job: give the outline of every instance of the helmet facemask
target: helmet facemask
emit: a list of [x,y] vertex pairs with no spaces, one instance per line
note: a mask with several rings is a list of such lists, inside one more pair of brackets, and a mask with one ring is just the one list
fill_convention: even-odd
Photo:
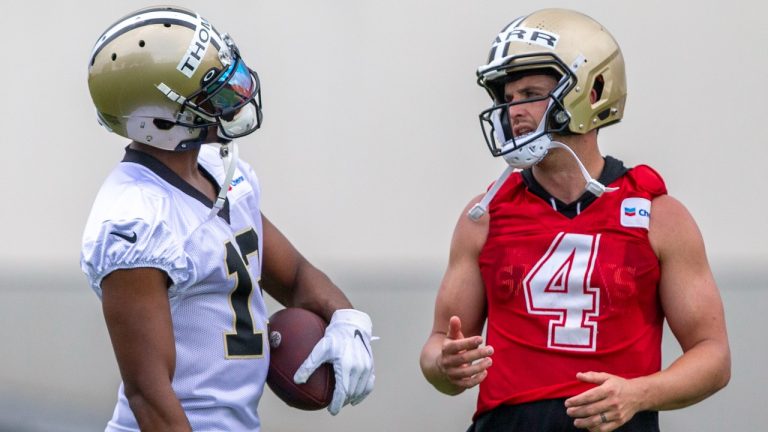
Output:
[[[226,67],[220,70],[213,68],[204,75],[200,89],[185,99],[182,105],[177,124],[188,127],[202,127],[217,126],[219,137],[230,140],[248,135],[260,127],[262,119],[260,83],[257,73],[246,66],[239,53],[238,49],[227,35],[222,35],[229,49],[222,49],[219,54],[220,59]],[[190,125],[184,121],[184,112],[191,112],[195,114],[194,124]]]
[[[494,157],[502,156],[514,168],[526,168],[539,162],[547,154],[553,134],[567,134],[570,116],[563,103],[564,96],[576,85],[576,76],[554,55],[536,54],[519,56],[514,62],[484,70],[478,79],[478,83],[485,88],[494,101],[494,105],[480,113],[479,117],[486,144]],[[557,80],[555,86],[544,96],[505,103],[504,94],[505,84],[535,74],[549,75]],[[509,115],[510,108],[517,105],[539,102],[545,100],[549,101],[536,130],[516,137],[513,132],[513,122]]]

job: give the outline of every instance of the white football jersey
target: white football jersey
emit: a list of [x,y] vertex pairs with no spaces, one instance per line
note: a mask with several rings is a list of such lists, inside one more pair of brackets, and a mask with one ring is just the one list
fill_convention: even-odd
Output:
[[[262,222],[259,204],[260,192],[256,175],[246,163],[238,162],[225,205],[218,215],[210,216],[212,202],[147,153],[126,149],[126,156],[108,177],[97,196],[85,229],[81,257],[81,266],[96,294],[101,298],[101,280],[113,270],[146,267],[158,268],[169,275],[171,285],[168,290],[175,339],[176,363],[173,387],[194,431],[258,431],[260,426],[257,407],[262,394],[268,368],[267,313],[259,285],[262,262]],[[106,431],[139,431],[121,384],[116,408]],[[224,167],[216,147],[203,144],[198,161],[203,173],[219,185],[225,177]]]

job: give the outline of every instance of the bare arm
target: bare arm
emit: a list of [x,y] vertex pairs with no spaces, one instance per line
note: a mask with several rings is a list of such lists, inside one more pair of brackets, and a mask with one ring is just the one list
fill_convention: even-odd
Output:
[[699,402],[725,386],[730,378],[730,353],[721,298],[708,263],[702,237],[692,217],[680,202],[668,196],[663,196],[654,200],[650,234],[650,240],[656,251],[661,264],[660,299],[670,328],[681,345],[684,354],[665,370],[643,379],[649,389],[647,403],[641,408],[661,410],[681,408]]
[[478,264],[479,253],[487,237],[488,216],[477,222],[471,221],[466,215],[467,210],[473,206],[481,197],[477,197],[466,207],[457,224],[452,241],[448,266],[442,281],[435,304],[434,322],[432,331],[421,352],[420,365],[425,378],[439,391],[451,395],[458,394],[482,381],[488,375],[486,370],[491,364],[490,356],[492,347],[480,347],[483,341],[481,335],[486,316],[484,287]]
[[264,247],[262,277],[261,284],[262,288],[283,305],[290,307],[299,307],[314,311],[329,321],[335,310],[352,308],[351,303],[339,288],[321,271],[308,262],[289,241],[266,217],[262,215],[263,225]]
[[[681,203],[668,196],[660,196],[653,201],[649,239],[659,259],[661,270],[659,290],[661,304],[670,327],[681,346],[684,353],[666,369],[652,375],[628,380],[605,373],[595,372],[580,373],[576,376],[582,381],[594,383],[597,387],[567,400],[568,414],[576,418],[574,424],[578,427],[591,427],[601,431],[611,431],[627,421],[638,411],[675,409],[685,407],[705,399],[726,385],[730,377],[730,354],[721,299],[707,260],[702,237],[692,217]],[[608,423],[601,423],[600,412],[608,418]]]
[[190,425],[171,385],[175,368],[175,344],[167,288],[167,278],[165,272],[152,268],[140,268],[128,270],[117,270],[108,275],[102,282],[103,297],[102,302],[104,315],[130,406],[142,431],[191,431]]
[[371,343],[372,323],[368,314],[352,309],[352,305],[343,293],[325,274],[309,263],[270,221],[262,215],[263,224],[264,248],[261,286],[274,298],[284,305],[311,310],[324,317],[329,323],[324,336],[316,345],[293,376],[294,382],[303,383],[307,381],[314,370],[324,363],[332,363],[336,384],[328,411],[334,416],[347,404],[355,405],[363,401],[373,390],[375,380],[373,354]]

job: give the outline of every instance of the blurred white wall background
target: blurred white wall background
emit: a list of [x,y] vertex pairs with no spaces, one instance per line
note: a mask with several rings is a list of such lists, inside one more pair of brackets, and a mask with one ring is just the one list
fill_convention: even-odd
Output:
[[[538,2],[433,0],[429,1],[288,1],[274,2],[182,2],[236,38],[249,64],[259,72],[263,83],[265,122],[261,131],[240,141],[242,156],[253,163],[263,182],[265,212],[314,260],[444,259],[452,228],[464,204],[496,178],[504,162],[491,158],[481,137],[477,114],[490,103],[484,91],[475,84],[475,68],[485,60],[490,43],[500,28],[518,15],[549,5],[576,6],[566,1]],[[632,164],[649,163],[665,175],[670,192],[684,201],[699,221],[714,259],[753,260],[768,257],[768,224],[762,223],[768,206],[756,191],[768,181],[763,165],[768,149],[759,127],[764,121],[767,28],[761,20],[768,7],[763,2],[649,1],[639,5],[593,0],[578,3],[579,9],[603,23],[621,43],[627,63],[629,90],[625,121],[604,131],[602,149]],[[0,174],[4,190],[1,260],[76,262],[82,227],[99,184],[122,155],[124,141],[97,126],[86,83],[86,65],[92,45],[107,25],[149,1],[125,1],[67,3],[15,2],[6,5],[0,19],[8,44],[0,72],[4,90],[0,108],[5,124]]]
[[[292,0],[286,1],[217,2],[189,1],[177,3],[197,11],[237,41],[248,64],[261,74],[266,119],[262,130],[240,141],[241,156],[253,164],[262,181],[264,211],[310,259],[342,284],[361,308],[370,310],[383,337],[377,352],[379,384],[371,400],[333,420],[322,414],[292,413],[268,395],[262,410],[271,431],[296,430],[294,422],[310,421],[340,430],[392,430],[389,425],[403,425],[399,430],[464,430],[473,407],[473,393],[450,399],[431,391],[418,373],[418,350],[431,325],[432,303],[455,222],[464,204],[496,178],[504,163],[489,156],[476,116],[490,102],[475,82],[475,71],[499,29],[517,16],[548,6],[579,8],[605,25],[621,44],[627,64],[629,95],[624,122],[601,133],[602,149],[632,165],[647,162],[663,174],[671,194],[682,200],[698,220],[724,293],[734,352],[734,380],[725,391],[698,407],[661,416],[671,430],[719,430],[730,425],[764,424],[768,414],[752,407],[765,406],[765,375],[753,363],[765,359],[766,347],[754,331],[767,323],[756,307],[765,303],[767,278],[760,270],[768,261],[767,204],[761,193],[768,181],[764,166],[768,148],[761,126],[765,115],[768,29],[762,20],[768,8],[764,2],[648,1],[638,4],[601,0],[540,2],[433,0],[415,1]],[[37,1],[7,3],[0,14],[7,49],[0,66],[3,99],[0,111],[6,130],[2,135],[0,229],[0,423],[16,430],[82,430],[82,425],[100,426],[110,413],[118,378],[98,302],[78,273],[79,239],[93,198],[104,177],[121,158],[125,142],[97,126],[86,83],[86,64],[94,41],[108,25],[130,11],[154,2],[121,0],[108,2],[48,3]],[[674,353],[674,343],[667,337],[665,352]]]

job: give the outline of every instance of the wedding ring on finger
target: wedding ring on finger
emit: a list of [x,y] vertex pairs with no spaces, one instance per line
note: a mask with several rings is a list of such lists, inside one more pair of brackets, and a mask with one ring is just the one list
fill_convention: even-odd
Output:
[[608,423],[608,421],[604,413],[599,413],[601,421],[603,424]]

